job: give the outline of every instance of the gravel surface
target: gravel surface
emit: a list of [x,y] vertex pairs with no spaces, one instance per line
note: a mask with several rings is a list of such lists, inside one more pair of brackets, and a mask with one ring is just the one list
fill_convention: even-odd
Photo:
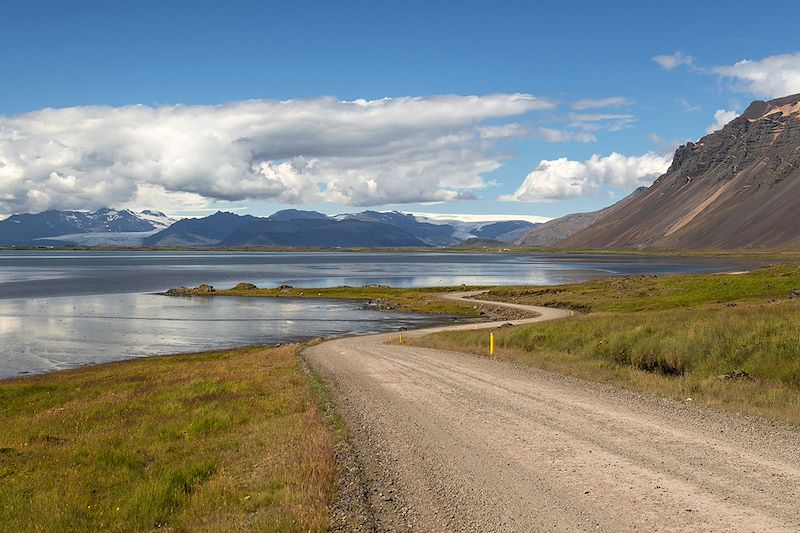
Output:
[[[667,399],[641,395],[607,386],[481,357],[403,345],[387,344],[387,334],[334,340],[306,349],[303,356],[328,382],[338,411],[348,423],[351,447],[344,462],[351,473],[334,512],[335,526],[343,530],[380,531],[800,531],[800,432],[796,428],[751,417],[719,413]],[[515,323],[533,322],[568,316],[570,311],[522,306],[540,316]],[[359,517],[348,516],[348,509],[359,509]],[[475,328],[469,325],[440,329]],[[431,329],[406,335],[422,335]]]

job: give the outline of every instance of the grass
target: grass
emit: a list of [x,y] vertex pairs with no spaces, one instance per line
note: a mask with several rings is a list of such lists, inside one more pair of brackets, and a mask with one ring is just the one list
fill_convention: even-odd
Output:
[[145,531],[161,528],[177,531],[320,531],[328,528],[328,509],[336,475],[332,449],[336,435],[321,412],[319,396],[297,363],[294,346],[274,348],[251,348],[187,355],[148,358],[0,382],[0,531]]
[[588,312],[632,312],[686,308],[715,303],[751,301],[756,302],[773,298],[785,298],[793,289],[800,289],[800,264],[785,264],[736,275],[722,274],[670,276],[666,277],[644,276],[613,278],[583,283],[550,287],[495,287],[489,293],[486,299],[573,309]]
[[[508,300],[577,308],[591,313],[566,320],[495,330],[496,357],[594,381],[605,382],[639,392],[693,401],[713,408],[759,415],[800,425],[800,298],[790,298],[790,291],[800,287],[800,267],[793,265],[773,267],[748,274],[612,279],[553,288],[504,288],[491,291]],[[435,333],[416,342],[425,346],[486,354],[488,347],[488,334],[480,331]],[[751,379],[719,379],[734,370],[744,370]]]
[[439,314],[462,317],[480,317],[480,310],[473,305],[439,299],[440,293],[482,289],[487,287],[476,287],[460,286],[458,287],[408,288],[376,287],[289,288],[261,288],[246,290],[229,289],[217,290],[212,293],[194,291],[189,294],[195,296],[230,296],[253,297],[294,298],[326,298],[380,302],[382,307],[413,312]]

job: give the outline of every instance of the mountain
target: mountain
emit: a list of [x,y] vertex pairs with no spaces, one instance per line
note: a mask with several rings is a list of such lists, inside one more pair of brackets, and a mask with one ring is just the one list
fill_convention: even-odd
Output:
[[492,223],[475,228],[470,233],[479,238],[492,240],[507,243],[512,243],[517,241],[538,226],[538,224],[520,220],[505,221]]
[[173,224],[176,220],[159,211],[148,210],[144,210],[136,213],[139,218],[152,224],[155,229],[164,229]]
[[647,187],[639,187],[632,193],[609,207],[593,212],[569,214],[537,226],[518,240],[516,244],[523,246],[555,246],[562,241],[601,219],[618,211],[633,200],[647,191]]
[[26,246],[56,244],[56,245],[77,244],[87,235],[101,244],[109,236],[118,234],[137,235],[149,234],[167,227],[175,221],[160,212],[146,211],[139,213],[128,210],[119,210],[103,208],[92,212],[82,211],[65,211],[51,210],[33,214],[28,213],[13,215],[0,222],[0,245]]
[[318,212],[293,209],[286,209],[276,212],[268,217],[269,220],[278,221],[285,221],[302,219],[325,220],[330,218],[326,215]]
[[612,215],[604,217],[563,241],[558,245],[599,248],[739,249],[744,248],[778,249],[800,248],[800,123],[800,94],[772,100],[753,102],[744,113],[717,131],[677,149],[671,166],[648,190]]
[[499,215],[476,215],[421,213],[412,213],[417,221],[431,223],[435,225],[446,225],[454,227],[452,237],[458,244],[479,236],[512,244],[529,231],[549,219],[543,217],[512,215],[507,217]]
[[508,243],[537,224],[519,220],[503,220],[498,216],[471,216],[471,220],[431,221],[423,217],[394,211],[386,212],[369,211],[332,216],[314,211],[287,209],[277,212],[266,218],[222,212],[201,218],[189,218],[176,221],[157,211],[146,210],[138,213],[104,208],[94,212],[74,211],[47,211],[42,213],[14,215],[0,222],[0,245],[17,245],[150,246],[155,247],[186,246],[226,247],[251,246],[324,247],[403,247],[452,246],[469,239]]
[[339,220],[331,219],[312,219],[285,220],[259,219],[239,228],[218,244],[223,247],[250,246],[330,247],[410,247],[427,246],[426,242],[422,241],[401,228],[388,224],[350,219]]
[[250,215],[239,215],[232,213],[219,211],[214,214],[203,218],[189,218],[180,220],[164,230],[148,237],[143,240],[144,246],[213,246],[225,239],[238,229],[259,219]]
[[177,222],[165,230],[145,239],[144,244],[148,246],[210,246],[231,247],[254,246],[319,247],[406,247],[427,246],[426,242],[415,237],[401,228],[380,222],[349,219],[336,219],[316,212],[288,209],[264,218],[221,212],[204,218],[186,219]]
[[218,213],[206,218],[181,220],[165,230],[144,240],[144,244],[150,246],[213,246],[230,247],[253,246],[318,247],[399,247],[452,246],[466,239],[478,237],[495,241],[511,242],[521,233],[535,227],[534,223],[523,221],[511,221],[477,220],[473,222],[430,222],[421,217],[406,213],[369,211],[339,215],[331,217],[314,211],[287,209],[265,218],[238,215],[231,213]]
[[455,228],[449,224],[437,224],[426,222],[421,222],[413,215],[395,211],[389,212],[377,212],[368,210],[360,213],[341,215],[337,218],[341,220],[354,220],[384,224],[399,228],[427,244],[433,246],[447,246],[457,243],[461,240],[455,236]]

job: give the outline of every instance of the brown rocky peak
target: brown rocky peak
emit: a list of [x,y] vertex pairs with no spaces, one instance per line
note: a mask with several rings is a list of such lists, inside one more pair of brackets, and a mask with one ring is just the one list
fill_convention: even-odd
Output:
[[800,113],[800,93],[767,101],[757,100],[752,102],[741,116],[740,118],[751,121],[780,113],[784,115],[788,115]]
[[560,242],[559,246],[584,248],[743,249],[777,249],[800,250],[800,226],[797,221],[800,210],[800,93],[767,101],[754,101],[742,115],[719,130],[677,148],[671,167],[643,194],[609,216],[599,219]]

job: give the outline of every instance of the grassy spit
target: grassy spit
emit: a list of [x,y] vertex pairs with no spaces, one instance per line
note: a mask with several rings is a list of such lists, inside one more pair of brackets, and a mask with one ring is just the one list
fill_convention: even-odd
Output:
[[[792,291],[800,288],[800,265],[780,265],[746,274],[617,278],[556,287],[505,287],[493,289],[485,298],[567,308],[589,313],[565,320],[496,330],[496,357],[641,392],[697,402],[715,408],[760,415],[800,424],[800,297],[792,297]],[[416,341],[423,346],[487,354],[488,334],[479,330],[434,334]],[[742,370],[751,377],[719,379],[734,370]]]
[[328,509],[336,474],[332,450],[338,432],[322,414],[313,381],[297,366],[296,345],[276,348],[250,348],[186,355],[146,358],[0,382],[0,520],[0,531],[144,531],[160,528],[176,531],[204,531],[324,531],[329,523]]
[[473,305],[443,300],[438,296],[445,292],[469,291],[489,288],[469,286],[421,288],[411,288],[407,289],[378,286],[366,287],[298,288],[291,287],[277,288],[243,288],[249,284],[243,283],[234,288],[207,292],[197,288],[187,289],[186,296],[227,296],[289,298],[327,298],[377,302],[377,308],[394,309],[415,312],[449,315],[472,318],[480,316],[480,309]]

